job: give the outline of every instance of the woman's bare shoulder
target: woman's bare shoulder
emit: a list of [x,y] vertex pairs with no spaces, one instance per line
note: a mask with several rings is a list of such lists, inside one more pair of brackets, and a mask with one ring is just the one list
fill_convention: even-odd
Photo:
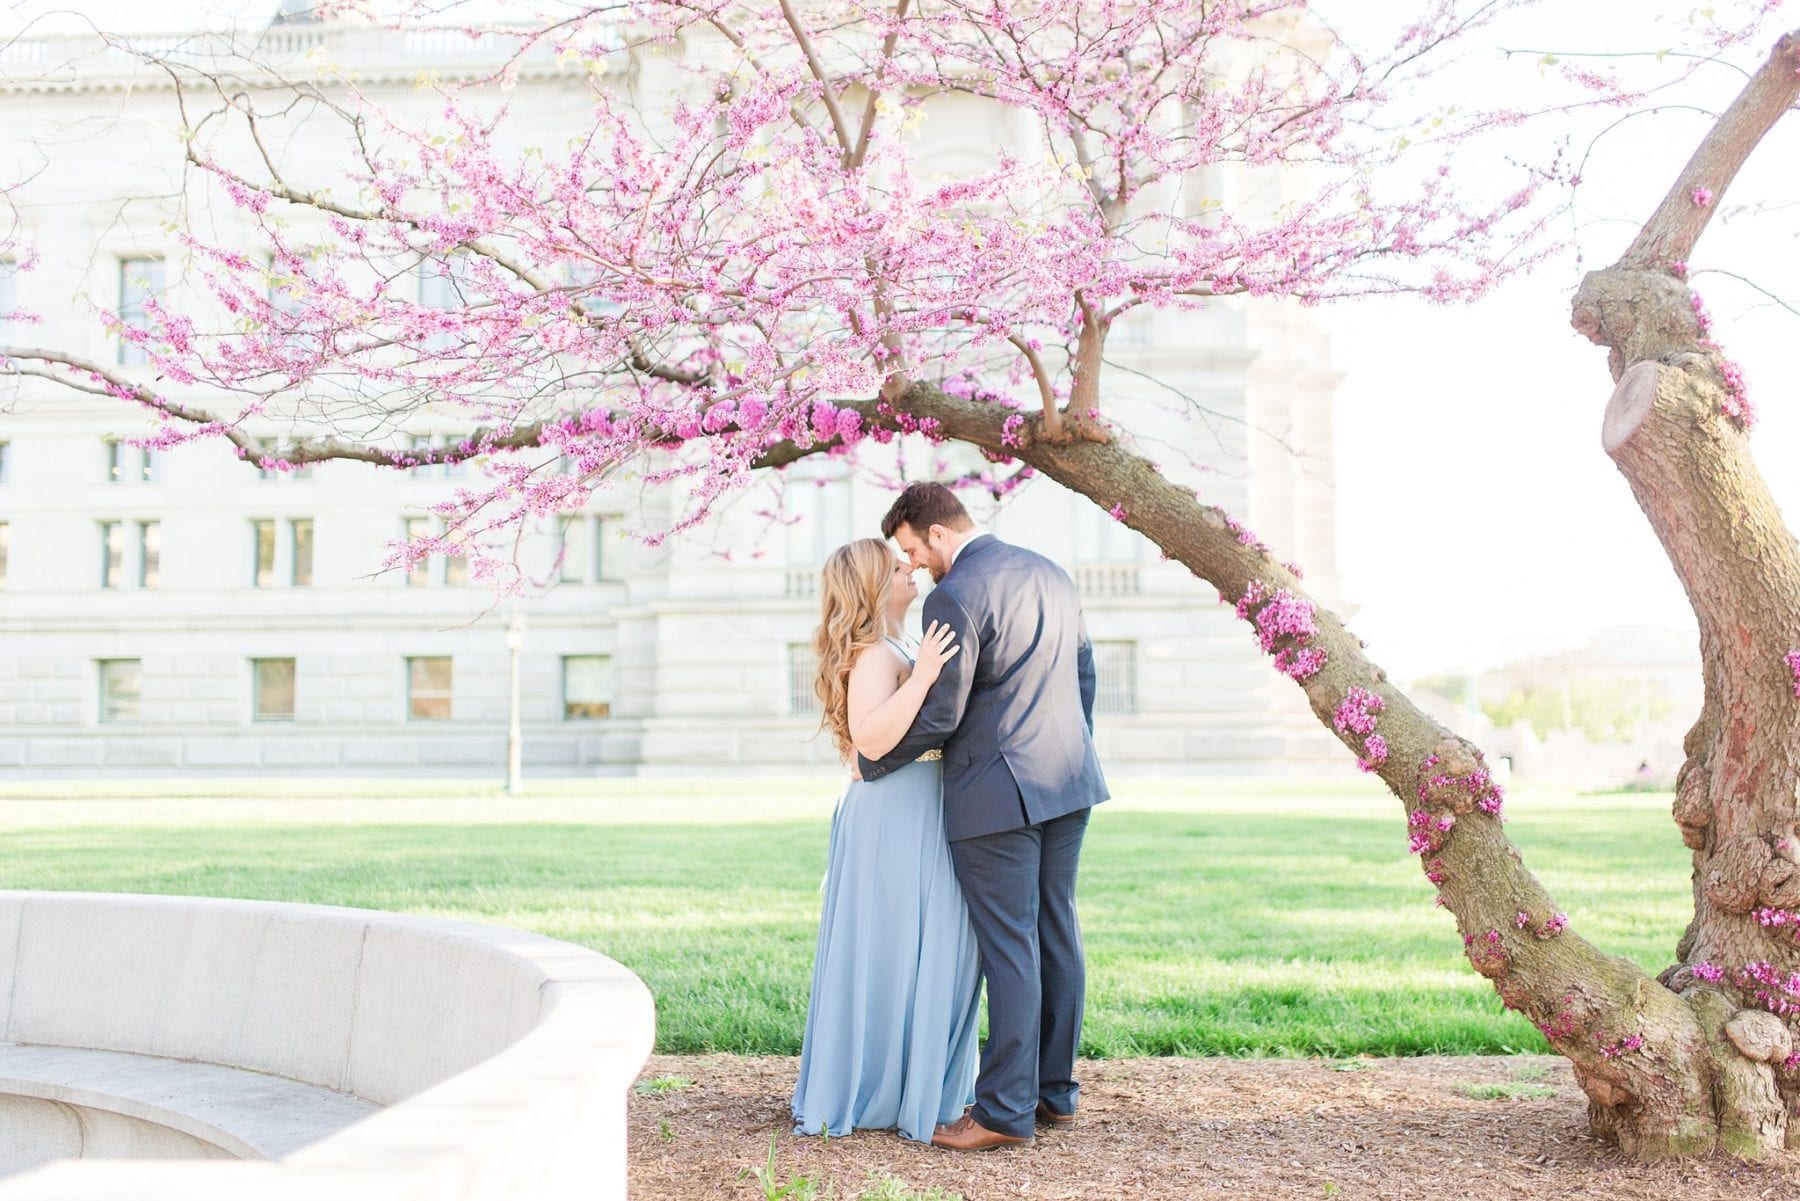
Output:
[[881,673],[901,674],[909,670],[911,664],[888,640],[884,639],[856,652],[851,665],[852,674],[875,675]]

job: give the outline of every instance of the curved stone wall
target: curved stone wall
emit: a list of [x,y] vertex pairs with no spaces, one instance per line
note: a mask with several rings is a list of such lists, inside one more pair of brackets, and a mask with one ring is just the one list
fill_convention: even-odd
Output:
[[[625,1195],[625,1098],[653,1042],[654,1013],[647,990],[627,969],[590,950],[536,935],[467,923],[342,908],[205,898],[0,891],[0,1170],[41,1162],[45,1148],[88,1157],[43,1167],[0,1183],[0,1198],[247,1198],[330,1194],[333,1201],[388,1199],[614,1198]],[[263,1164],[204,1162],[194,1156],[266,1157]],[[183,1158],[187,1161],[120,1164],[99,1157]]]

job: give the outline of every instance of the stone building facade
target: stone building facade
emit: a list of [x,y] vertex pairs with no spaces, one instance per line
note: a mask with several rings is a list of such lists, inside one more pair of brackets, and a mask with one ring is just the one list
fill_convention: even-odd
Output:
[[[459,483],[441,467],[404,476],[343,462],[278,476],[237,461],[223,443],[196,443],[153,457],[121,441],[146,431],[128,406],[15,379],[0,397],[0,775],[213,773],[484,774],[501,769],[509,707],[507,621],[522,616],[522,714],[527,774],[785,771],[833,764],[828,738],[817,737],[806,643],[815,616],[817,569],[831,546],[875,531],[888,494],[835,462],[794,467],[778,500],[764,487],[728,505],[699,533],[655,550],[628,535],[667,516],[668,497],[626,486],[597,496],[586,512],[526,533],[520,560],[543,586],[500,605],[452,559],[407,575],[379,570],[392,540],[431,527],[430,505]],[[20,212],[21,234],[40,254],[29,272],[0,263],[0,309],[40,312],[41,323],[0,322],[0,344],[58,345],[139,372],[88,307],[130,307],[150,291],[182,304],[187,266],[168,222],[185,186],[171,96],[155,74],[97,43],[45,37],[0,47],[0,148],[10,169],[42,160]],[[1078,583],[1102,666],[1099,750],[1113,770],[1283,772],[1341,759],[1288,682],[1272,671],[1215,593],[1082,498],[1041,479],[976,515],[1000,534],[1065,563]],[[1109,409],[1164,467],[1240,517],[1282,555],[1302,563],[1319,599],[1338,605],[1329,348],[1321,332],[1297,307],[1232,302],[1202,313],[1136,317],[1112,338]],[[468,40],[304,24],[270,29],[260,52],[270,60],[348,62],[364,88],[395,109],[428,103],[413,85],[424,61],[449,72],[491,66],[495,51]],[[579,82],[551,61],[527,61],[511,103],[521,126],[576,120],[584,110]],[[1015,133],[973,108],[929,123],[923,152],[931,168],[954,172]],[[1248,172],[1205,182],[1229,206],[1272,209],[1285,199],[1281,175]],[[884,474],[927,471],[932,447],[873,448]],[[451,418],[422,412],[400,435],[421,444],[459,434]],[[649,91],[667,64],[630,60],[617,73]]]

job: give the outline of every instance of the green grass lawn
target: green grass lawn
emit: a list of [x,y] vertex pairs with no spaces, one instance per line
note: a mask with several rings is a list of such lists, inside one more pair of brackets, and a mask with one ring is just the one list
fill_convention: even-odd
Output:
[[[461,917],[526,928],[593,947],[632,967],[657,997],[661,1052],[795,1053],[799,1050],[834,786],[829,780],[718,780],[534,782],[529,798],[507,798],[483,784],[334,782],[9,785],[0,806],[0,887],[204,894],[329,903]],[[1467,967],[1453,926],[1407,851],[1401,806],[1370,783],[1123,779],[1090,827],[1079,894],[1091,974],[1083,1049],[1091,1055],[1484,1053],[1546,1049],[1535,1029],[1502,1009],[1490,986]],[[1655,971],[1666,964],[1689,913],[1688,861],[1661,795],[1586,796],[1520,787],[1508,797],[1509,830],[1584,936]]]

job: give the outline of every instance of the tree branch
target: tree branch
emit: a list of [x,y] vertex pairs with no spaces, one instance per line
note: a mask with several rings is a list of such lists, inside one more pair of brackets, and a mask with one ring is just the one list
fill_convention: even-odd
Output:
[[1658,208],[1621,259],[1620,266],[1657,267],[1687,260],[1724,194],[1751,152],[1800,95],[1800,33],[1797,29],[1778,40],[1766,62],[1705,137]]
[[1104,351],[1105,327],[1081,290],[1077,290],[1074,297],[1084,318],[1078,339],[1074,366],[1074,376],[1068,410],[1078,424],[1094,419],[1100,413],[1099,380]]
[[[267,447],[241,428],[242,417],[228,419],[210,411],[176,402],[101,365],[63,352],[36,348],[8,348],[0,352],[4,362],[0,374],[45,379],[87,394],[130,400],[172,420],[213,427],[245,457],[257,462],[270,457],[296,466],[339,459],[404,470],[419,465],[416,451],[394,450],[332,436],[294,439],[282,448]],[[543,425],[539,422],[501,432],[491,428],[480,428],[466,440],[475,448],[467,452],[451,449],[433,452],[432,463],[453,464],[496,451],[526,449],[541,444]],[[21,366],[21,359],[38,362],[89,378],[86,382],[62,372]]]
[[[286,185],[279,177],[272,176],[268,184],[260,184],[247,180],[200,156],[190,142],[187,149],[188,160],[197,167],[226,177],[286,202],[362,222],[388,222],[420,231],[424,228],[416,219],[374,210],[355,209],[332,200],[319,193],[306,191]],[[557,286],[504,253],[475,239],[469,239],[457,244],[459,248],[488,259],[520,280],[540,292],[551,292]]]
[[820,86],[822,100],[826,108],[846,163],[854,153],[854,147],[843,115],[829,79],[810,39],[794,11],[790,0],[780,0],[780,5],[785,19],[806,59],[809,69]]
[[1063,436],[1062,416],[1057,406],[1051,381],[1038,353],[1024,340],[1016,335],[1009,335],[1009,341],[1019,349],[1029,364],[1038,384],[1043,414],[1045,437],[1058,438]]
[[[872,80],[853,151],[846,165],[850,169],[860,168],[863,164],[875,121],[881,93]],[[898,0],[893,17],[896,27],[891,30],[883,42],[881,52],[881,61],[884,66],[891,60],[898,41],[898,24],[904,20],[911,0]]]

